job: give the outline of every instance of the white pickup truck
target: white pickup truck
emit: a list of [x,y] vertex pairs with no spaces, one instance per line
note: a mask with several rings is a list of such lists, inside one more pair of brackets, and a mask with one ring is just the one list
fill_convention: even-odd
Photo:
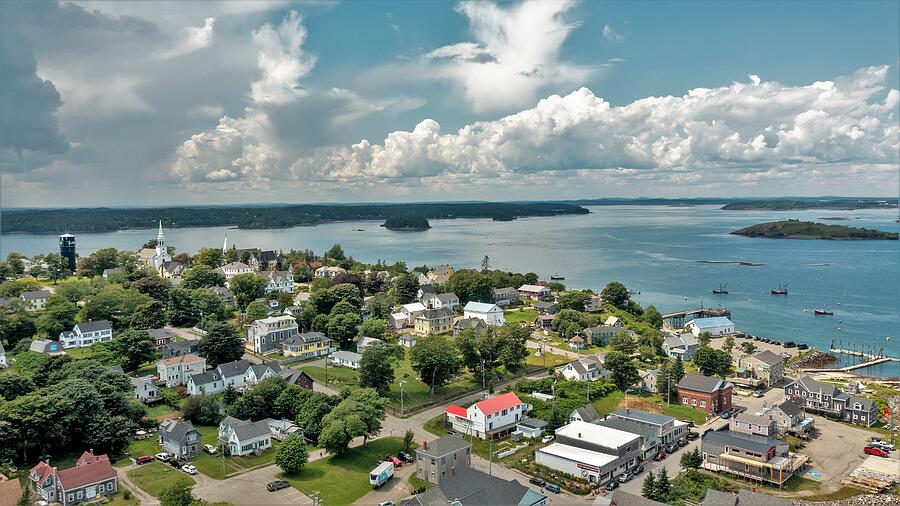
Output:
[[380,487],[394,475],[394,464],[390,462],[383,462],[370,472],[370,484],[375,488]]

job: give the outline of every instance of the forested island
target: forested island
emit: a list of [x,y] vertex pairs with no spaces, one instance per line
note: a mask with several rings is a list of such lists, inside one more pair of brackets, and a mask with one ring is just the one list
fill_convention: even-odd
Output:
[[758,224],[735,231],[730,234],[752,237],[795,239],[842,240],[898,240],[898,234],[884,231],[839,225],[829,225],[812,222],[801,222],[797,220],[787,220]]
[[897,208],[896,202],[879,199],[837,199],[815,200],[762,200],[738,202],[733,202],[723,206],[721,210],[757,210],[780,211],[809,210],[821,209],[840,210],[883,209]]
[[164,227],[172,228],[232,226],[241,229],[268,229],[315,225],[328,222],[367,220],[382,220],[403,215],[415,215],[427,219],[475,218],[509,218],[584,214],[591,212],[578,205],[555,202],[521,202],[511,203],[489,202],[467,202],[461,203],[361,204],[316,204],[259,206],[175,207],[119,209],[102,208],[3,210],[3,233],[59,234],[64,232],[79,233],[98,233],[132,229],[144,229],[156,227],[157,220],[162,220]]
[[430,229],[431,227],[428,221],[424,216],[418,215],[398,215],[388,217],[382,226],[389,230],[396,231],[402,231],[406,232],[415,231],[424,231]]

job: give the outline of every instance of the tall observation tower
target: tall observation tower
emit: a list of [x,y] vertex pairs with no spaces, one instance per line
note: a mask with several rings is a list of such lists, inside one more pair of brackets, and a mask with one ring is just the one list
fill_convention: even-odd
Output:
[[76,271],[76,240],[74,235],[67,233],[59,236],[59,250],[61,256],[67,259],[68,263],[68,267],[71,272]]

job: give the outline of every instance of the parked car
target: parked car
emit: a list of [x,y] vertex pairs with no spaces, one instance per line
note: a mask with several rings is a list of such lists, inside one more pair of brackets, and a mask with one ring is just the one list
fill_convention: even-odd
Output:
[[675,452],[678,448],[678,445],[674,443],[670,443],[666,448],[666,452],[670,454]]
[[403,463],[403,462],[396,457],[395,457],[391,455],[386,455],[383,460],[386,462],[390,462],[394,464],[395,467],[402,467]]
[[720,418],[723,419],[729,419],[731,415],[732,414],[728,411],[725,411],[720,414]]
[[884,441],[872,441],[868,446],[872,447],[876,447],[886,451],[890,452],[895,450],[895,445],[891,444]]
[[605,487],[607,491],[612,491],[616,489],[619,485],[618,481],[614,480],[610,480],[606,485],[606,487]]
[[788,341],[784,343],[784,347],[789,348],[793,348],[797,346],[795,342],[791,341]]
[[639,475],[645,471],[645,469],[643,465],[638,465],[632,469],[632,473],[634,477],[635,476]]
[[881,457],[889,457],[889,453],[886,451],[880,448],[872,446],[868,446],[864,449],[864,453]]
[[809,347],[808,345],[804,343],[801,343],[797,345],[798,350],[805,350],[809,349]]
[[661,451],[654,457],[654,461],[658,462],[664,460],[667,454],[665,450],[665,449]]
[[556,437],[552,434],[551,434],[544,436],[541,440],[542,443],[549,443],[549,442],[554,440],[555,438]]
[[752,396],[756,398],[760,398],[763,397],[763,392],[759,390],[754,390],[752,394]]
[[289,482],[282,480],[277,480],[267,484],[266,487],[269,492],[272,492],[286,488],[290,486]]
[[154,460],[154,456],[148,455],[144,455],[137,457],[135,461],[137,465],[142,465],[153,461]]
[[196,467],[192,464],[186,464],[181,467],[182,471],[190,475],[196,475],[198,471]]
[[539,487],[539,488],[543,488],[546,484],[545,480],[541,478],[537,477],[531,477],[529,481],[530,483]]
[[627,471],[623,473],[618,477],[618,482],[623,484],[626,483],[632,479],[632,476],[630,472]]
[[700,435],[696,431],[691,431],[687,433],[686,437],[689,441],[693,441],[699,439]]
[[686,438],[682,438],[677,441],[677,445],[680,447],[684,447],[688,444],[688,440]]
[[217,450],[218,449],[214,446],[209,444],[204,444],[203,447],[205,452],[211,455],[216,454]]
[[404,452],[399,452],[398,454],[398,458],[403,461],[407,463],[411,463],[415,461],[414,460],[412,456],[408,453]]
[[182,466],[184,464],[176,459],[173,459],[168,462],[170,466],[175,467],[173,468],[180,469]]
[[548,491],[553,493],[558,494],[562,491],[561,490],[559,486],[554,484],[547,484],[545,488]]
[[383,501],[378,503],[378,506],[395,506],[395,503],[392,501]]
[[161,462],[168,462],[170,458],[170,454],[163,452],[159,453],[157,453],[154,457]]

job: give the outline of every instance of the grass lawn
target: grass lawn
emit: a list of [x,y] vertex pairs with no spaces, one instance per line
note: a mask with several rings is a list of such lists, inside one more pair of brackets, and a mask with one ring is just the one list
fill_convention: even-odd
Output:
[[538,310],[528,307],[521,307],[523,308],[508,310],[504,311],[504,318],[507,324],[528,323],[527,324],[533,323],[539,314]]
[[618,409],[619,403],[624,399],[624,394],[620,391],[614,391],[608,395],[592,402],[595,409],[600,416],[604,417],[609,414]]
[[195,483],[194,479],[187,475],[183,472],[163,463],[157,462],[146,464],[131,470],[127,473],[130,479],[139,487],[151,496],[156,497],[164,490],[178,481],[183,481]]
[[109,502],[103,503],[109,506],[135,506],[139,504],[139,500],[129,490],[129,498],[125,500],[125,492],[129,489],[120,483],[119,486],[120,490],[109,499]]
[[88,347],[86,348],[73,348],[65,350],[65,353],[75,360],[78,360],[90,358],[93,354],[92,348]]
[[[151,438],[140,440],[134,439],[128,447],[126,457],[136,458],[143,455],[154,455],[160,451],[160,446],[157,439],[157,435],[154,433]],[[116,464],[120,466],[132,463],[127,458],[123,458]]]
[[[328,379],[327,386],[340,390],[342,388],[348,386],[356,386],[358,379],[358,372],[352,369],[346,368],[329,367],[327,373]],[[307,366],[298,368],[309,375],[317,382],[326,385],[325,379],[326,375],[325,368],[318,366]]]
[[308,464],[298,473],[290,475],[282,473],[279,478],[287,480],[296,488],[308,496],[317,491],[325,505],[351,504],[373,489],[369,483],[368,474],[386,454],[395,454],[404,447],[402,438],[387,437],[368,442],[367,446],[352,448],[343,456],[331,456]]
[[[219,480],[224,479],[236,473],[260,466],[270,464],[274,459],[275,452],[280,445],[280,441],[273,440],[273,447],[256,456],[235,456],[222,458],[220,454],[210,455],[202,450],[191,462],[197,467],[198,471],[211,478]],[[218,447],[217,434],[217,427],[211,426],[194,426],[201,434],[201,444],[208,444]]]
[[662,409],[663,414],[674,417],[679,420],[684,419],[692,420],[698,426],[706,422],[706,414],[702,411],[693,409],[689,406],[677,404],[667,404],[661,401],[659,403]]
[[529,354],[526,359],[526,363],[529,367],[537,369],[548,367],[556,367],[567,363],[573,360],[565,356],[547,352],[541,354],[541,356],[537,356],[534,349],[529,349]]
[[156,418],[164,415],[168,415],[177,411],[171,407],[163,402],[159,402],[151,406],[147,407],[147,413],[148,418],[156,419]]

